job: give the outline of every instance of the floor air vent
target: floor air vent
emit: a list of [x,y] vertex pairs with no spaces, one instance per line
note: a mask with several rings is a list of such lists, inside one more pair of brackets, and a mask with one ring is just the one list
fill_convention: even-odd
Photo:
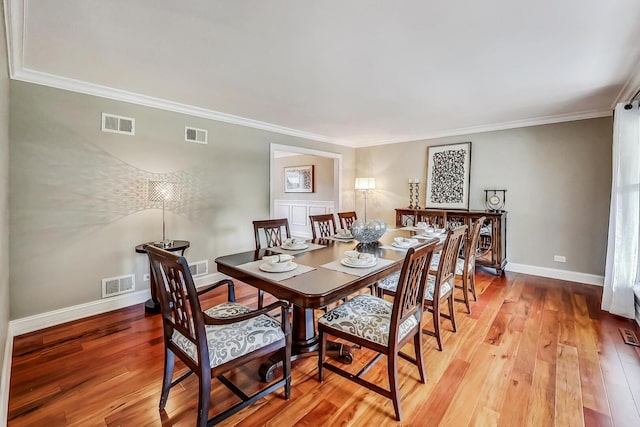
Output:
[[135,131],[135,119],[111,114],[107,113],[102,113],[102,131],[106,132],[110,132],[130,135],[134,135]]
[[185,126],[185,141],[203,144],[207,144],[207,130],[194,128]]
[[102,298],[104,298],[122,294],[131,292],[135,290],[135,282],[134,275],[130,274],[111,278],[102,279]]
[[619,328],[620,332],[625,343],[626,344],[638,347],[640,347],[640,343],[634,332],[632,330],[625,328]]
[[204,275],[208,274],[208,262],[209,261],[205,260],[204,261],[200,261],[189,264],[189,269],[193,277],[201,276]]

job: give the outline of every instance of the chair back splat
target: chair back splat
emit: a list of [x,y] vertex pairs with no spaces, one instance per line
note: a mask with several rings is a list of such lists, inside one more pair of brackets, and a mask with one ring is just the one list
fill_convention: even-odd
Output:
[[357,215],[355,211],[350,211],[348,212],[340,212],[337,214],[340,222],[340,226],[344,229],[345,229],[349,230],[351,227],[354,221],[357,220]]
[[[264,235],[266,245],[264,247],[269,248],[282,245],[285,239],[291,238],[290,228],[287,217],[280,219],[258,220],[253,221],[255,240],[255,246],[256,250],[263,248],[260,230]],[[284,239],[283,236],[283,230],[284,232]]]
[[336,233],[336,225],[335,218],[333,214],[322,214],[320,215],[310,215],[310,221],[312,230],[312,234],[314,239],[319,238],[325,238],[330,237]]

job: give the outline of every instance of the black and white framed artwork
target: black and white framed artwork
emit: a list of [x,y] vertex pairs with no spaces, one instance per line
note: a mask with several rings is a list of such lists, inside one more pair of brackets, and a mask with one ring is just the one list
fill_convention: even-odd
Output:
[[471,142],[428,147],[427,154],[426,208],[457,209],[469,209],[469,195]]

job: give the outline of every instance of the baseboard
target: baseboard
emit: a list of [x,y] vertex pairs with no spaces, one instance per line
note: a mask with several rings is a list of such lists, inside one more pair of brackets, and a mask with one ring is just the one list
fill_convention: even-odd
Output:
[[[10,321],[10,328],[15,336],[31,332],[86,317],[99,314],[142,303],[150,298],[149,289],[143,290],[89,302],[82,304],[14,320]],[[227,276],[217,272],[195,278],[194,282],[198,287],[210,284]]]
[[8,422],[8,407],[10,384],[10,380],[12,361],[13,335],[10,326],[8,329],[6,342],[4,348],[4,354],[0,384],[0,426],[6,426]]
[[569,281],[593,285],[603,286],[604,281],[604,277],[602,276],[585,273],[534,266],[509,262],[506,266],[505,270],[507,271],[527,274],[537,276]]

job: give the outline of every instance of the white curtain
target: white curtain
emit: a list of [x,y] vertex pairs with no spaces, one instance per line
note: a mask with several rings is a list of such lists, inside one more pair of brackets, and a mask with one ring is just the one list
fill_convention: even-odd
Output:
[[640,223],[640,111],[636,100],[630,109],[625,109],[625,104],[621,103],[617,105],[614,114],[612,187],[607,252],[602,308],[612,313],[629,318],[634,318],[635,312],[633,287],[638,283],[639,275]]

